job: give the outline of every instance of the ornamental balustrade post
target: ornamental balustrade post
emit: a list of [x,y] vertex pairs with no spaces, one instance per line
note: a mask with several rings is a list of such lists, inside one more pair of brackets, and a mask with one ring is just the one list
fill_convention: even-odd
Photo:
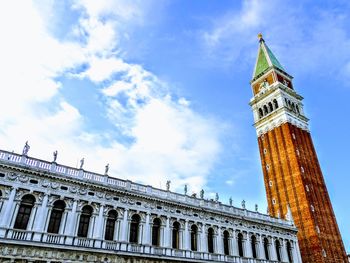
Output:
[[0,238],[5,237],[6,229],[10,227],[12,215],[13,215],[13,210],[14,210],[16,206],[16,202],[14,202],[14,200],[16,193],[17,188],[12,188],[9,194],[8,200],[4,200],[3,202],[3,206],[0,212]]
[[[34,222],[33,229],[33,231],[35,231],[33,239],[35,241],[39,241],[41,240],[42,232],[44,232],[45,224],[44,222],[46,221],[48,210],[48,194],[44,194],[44,196],[41,205],[38,207],[37,212],[33,218]],[[35,220],[34,218],[35,216]]]

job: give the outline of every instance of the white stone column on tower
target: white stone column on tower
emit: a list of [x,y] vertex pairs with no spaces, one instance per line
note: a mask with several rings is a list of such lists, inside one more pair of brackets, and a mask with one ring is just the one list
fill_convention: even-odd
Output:
[[142,244],[149,245],[150,245],[151,236],[150,225],[150,214],[148,211],[146,214],[145,224],[143,228],[143,237]]
[[137,238],[137,242],[138,244],[142,244],[143,239],[143,235],[145,226],[145,221],[141,221],[139,225],[138,234],[137,232],[138,237]]
[[185,222],[184,233],[184,247],[182,247],[186,250],[190,250],[191,246],[190,248],[190,238],[188,226],[188,222],[187,218]]
[[6,232],[6,228],[9,228],[11,223],[11,219],[13,214],[13,210],[14,210],[16,206],[16,202],[14,202],[14,200],[16,193],[17,188],[12,188],[9,194],[8,200],[6,200],[3,202],[3,206],[0,212],[0,238],[4,237]]
[[88,231],[87,238],[94,238],[94,231],[95,223],[97,219],[98,214],[97,214],[95,210],[94,210],[91,217],[90,218]]
[[44,194],[42,202],[40,206],[38,207],[37,212],[34,219],[34,217],[33,216],[34,223],[33,227],[34,235],[33,240],[36,241],[40,241],[41,239],[42,232],[44,232],[45,222],[47,217],[48,209],[48,194]]
[[292,243],[294,244],[293,253],[293,262],[302,263],[301,255],[299,245],[297,240],[296,240]]
[[[62,220],[59,230],[59,234],[65,234],[65,228],[67,224],[68,214],[68,213],[67,209],[65,209],[62,216]],[[49,219],[51,212],[52,208],[51,207],[49,208],[48,219]],[[48,222],[46,225],[48,226]]]
[[66,210],[68,211],[67,216],[67,228],[65,232],[66,236],[67,234],[66,243],[68,245],[72,244],[73,238],[75,236],[76,224],[78,215],[77,212],[77,208],[78,200],[76,200],[74,199],[73,201],[71,210]]

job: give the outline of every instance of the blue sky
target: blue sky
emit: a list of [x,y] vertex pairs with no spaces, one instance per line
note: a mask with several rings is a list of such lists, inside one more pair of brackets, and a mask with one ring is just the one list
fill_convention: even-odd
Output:
[[206,198],[213,198],[218,191],[221,201],[227,203],[230,196],[238,207],[244,198],[251,210],[256,202],[262,212],[266,211],[265,195],[252,113],[248,103],[252,95],[249,83],[251,78],[258,47],[257,33],[262,32],[267,43],[285,68],[294,78],[295,89],[304,97],[305,110],[308,117],[314,142],[347,251],[350,251],[350,211],[348,204],[350,145],[348,135],[350,110],[348,104],[350,85],[350,3],[346,1],[301,1],[268,0],[264,1],[167,0],[161,1],[80,1],[7,1],[0,4],[0,63],[1,75],[0,148],[20,152],[25,141],[30,140],[30,155],[51,160],[53,150],[58,150],[58,162],[76,167],[79,159],[85,156],[85,169],[102,172],[106,163],[110,163],[110,174],[163,188],[167,179],[172,180],[171,189],[180,192],[187,183],[190,193],[205,189]]

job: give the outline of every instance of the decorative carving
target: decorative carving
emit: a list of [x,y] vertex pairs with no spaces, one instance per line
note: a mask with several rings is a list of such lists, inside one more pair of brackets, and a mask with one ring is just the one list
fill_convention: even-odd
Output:
[[13,181],[17,179],[18,175],[17,173],[13,172],[9,172],[8,175],[8,179],[12,180]]
[[51,184],[51,188],[54,189],[56,189],[60,186],[59,183],[55,182],[52,182]]
[[28,181],[29,179],[27,175],[23,174],[21,174],[18,178],[20,182],[24,183]]

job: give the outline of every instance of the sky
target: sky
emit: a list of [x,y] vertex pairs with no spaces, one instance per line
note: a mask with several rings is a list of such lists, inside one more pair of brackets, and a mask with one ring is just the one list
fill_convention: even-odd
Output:
[[103,173],[105,165],[109,162],[111,176],[143,183],[164,189],[167,180],[171,180],[171,190],[183,194],[184,184],[188,185],[189,193],[198,193],[203,187],[206,198],[213,198],[217,192],[221,202],[227,203],[231,196],[234,205],[239,206],[244,198],[248,209],[253,210],[256,203],[260,211],[266,213],[266,201],[256,135],[253,125],[253,116],[248,103],[252,96],[250,84],[258,48],[257,34],[261,31],[266,42],[289,74],[294,75],[294,87],[304,98],[304,109],[310,121],[310,129],[346,249],[350,253],[349,164],[350,141],[348,137],[350,109],[349,105],[350,83],[350,2],[346,0],[326,0],[318,1],[266,0],[219,1],[213,0],[128,0],[28,1],[10,0],[0,2],[0,149],[21,153],[25,141],[29,141],[31,156],[51,161],[53,151],[58,150],[58,163],[77,167],[80,159],[85,158],[84,170]]

